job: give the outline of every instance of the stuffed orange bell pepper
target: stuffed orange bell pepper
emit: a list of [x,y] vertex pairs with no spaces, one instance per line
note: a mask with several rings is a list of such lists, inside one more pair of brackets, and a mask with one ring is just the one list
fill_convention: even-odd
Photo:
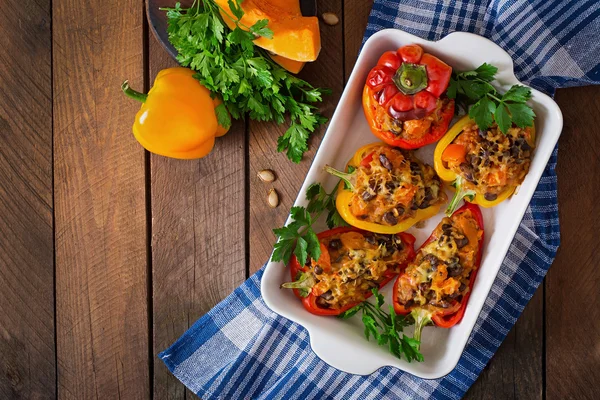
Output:
[[446,132],[454,114],[454,100],[447,98],[446,93],[452,72],[452,68],[431,54],[425,53],[420,46],[415,44],[402,47],[395,51],[385,52],[368,75],[363,92],[363,107],[366,118],[374,135],[389,145],[409,149],[415,149],[437,141]]
[[[136,117],[133,127],[133,135],[144,148],[153,153],[169,157],[181,159],[191,159],[204,157],[212,150],[216,137],[222,136],[228,131],[230,123],[229,114],[218,98],[212,98],[210,92],[193,77],[194,73],[191,69],[177,67],[163,70],[157,75],[153,86],[148,94],[140,93],[131,89],[126,80],[122,86],[123,92],[128,96],[143,103]],[[220,107],[221,118],[227,121],[219,124],[216,111],[216,107]]]
[[478,128],[477,124],[466,115],[455,124],[437,144],[434,154],[434,167],[439,177],[444,181],[450,183],[455,189],[455,194],[446,211],[448,215],[452,214],[463,198],[468,201],[486,207],[492,207],[509,198],[523,181],[529,169],[532,152],[535,144],[535,127],[520,128],[513,125],[506,134],[502,133],[495,123],[485,131]]
[[447,199],[442,189],[442,185],[433,168],[417,159],[412,152],[390,147],[382,143],[374,143],[363,147],[357,151],[348,164],[346,173],[336,170],[329,166],[324,167],[326,171],[342,179],[336,198],[336,207],[339,213],[346,222],[355,227],[376,233],[391,234],[405,231],[419,221],[427,219],[436,214]]
[[421,245],[414,260],[396,280],[393,291],[393,304],[395,312],[402,315],[412,314],[415,324],[414,339],[421,341],[421,332],[424,326],[433,323],[438,327],[449,328],[459,323],[464,315],[469,297],[481,262],[484,238],[484,228],[481,210],[475,205],[467,203],[450,217],[444,217],[427,240]]

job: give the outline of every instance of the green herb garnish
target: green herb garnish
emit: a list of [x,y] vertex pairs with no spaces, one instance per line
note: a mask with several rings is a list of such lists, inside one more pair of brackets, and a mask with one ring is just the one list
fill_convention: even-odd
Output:
[[532,108],[525,103],[531,98],[531,89],[520,85],[513,85],[504,95],[500,94],[490,82],[494,80],[498,68],[485,63],[473,71],[453,72],[447,92],[448,97],[463,101],[467,104],[473,104],[469,111],[469,115],[477,124],[480,129],[487,130],[495,121],[501,131],[506,134],[513,123],[518,127],[523,128],[533,125],[535,114]]
[[372,336],[380,346],[388,346],[390,352],[398,358],[404,358],[409,362],[415,360],[421,363],[424,359],[419,350],[420,342],[403,334],[400,336],[404,328],[412,324],[412,319],[396,315],[392,305],[389,306],[389,314],[382,310],[381,308],[384,303],[384,297],[379,292],[377,288],[373,288],[372,291],[375,298],[375,304],[366,301],[350,309],[338,316],[340,318],[347,319],[362,311],[362,321],[365,327],[364,334],[368,341]]
[[301,265],[305,264],[308,256],[317,261],[321,255],[320,244],[316,234],[311,225],[327,210],[327,224],[330,229],[336,226],[345,226],[346,224],[337,211],[335,204],[335,195],[338,185],[329,193],[326,192],[320,183],[313,183],[307,189],[306,194],[306,198],[309,202],[306,208],[300,206],[296,207],[292,207],[291,211],[292,222],[284,227],[272,229],[278,239],[274,247],[274,251],[270,261],[282,261],[286,264],[288,264],[293,253],[296,257]]
[[[177,60],[181,65],[192,68],[198,73],[194,76],[210,91],[221,95],[226,108],[234,119],[241,119],[247,112],[251,119],[259,121],[275,121],[280,124],[286,121],[286,112],[289,116],[290,125],[286,132],[277,139],[277,151],[286,152],[289,159],[297,163],[301,161],[303,155],[308,149],[308,137],[321,124],[328,120],[318,113],[314,103],[322,102],[322,94],[330,94],[329,90],[315,88],[307,82],[294,76],[273,61],[264,50],[254,45],[253,41],[256,36],[272,38],[273,33],[268,27],[268,20],[260,20],[250,27],[241,23],[244,12],[240,5],[243,0],[229,0],[229,6],[234,16],[235,29],[230,30],[224,22],[220,14],[221,7],[212,0],[196,0],[190,9],[182,8],[179,2],[173,8],[164,8],[167,12],[169,40],[178,52]],[[217,116],[220,122],[224,117],[221,111]]]

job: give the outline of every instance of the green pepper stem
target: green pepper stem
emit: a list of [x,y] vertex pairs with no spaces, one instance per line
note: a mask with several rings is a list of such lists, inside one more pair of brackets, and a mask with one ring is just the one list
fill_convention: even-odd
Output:
[[313,275],[310,273],[300,273],[296,281],[288,282],[281,284],[280,288],[293,289],[310,289],[314,286],[316,282]]
[[324,170],[328,173],[334,176],[338,177],[343,180],[350,189],[350,190],[354,191],[355,187],[352,181],[355,175],[355,173],[345,173],[338,170],[328,165],[325,165]]
[[472,201],[476,194],[473,190],[468,189],[464,189],[464,180],[465,179],[458,175],[452,185],[455,189],[454,195],[447,208],[445,212],[447,216],[451,216],[458,207],[460,202],[464,197]]
[[126,80],[122,83],[121,87],[121,91],[122,90],[124,94],[133,99],[139,101],[143,103],[147,100],[148,95],[144,93],[138,92],[130,88],[128,80]]
[[415,322],[415,326],[414,331],[413,338],[419,342],[417,345],[417,350],[420,350],[421,338],[422,329],[426,326],[432,323],[432,314],[431,312],[421,308],[416,308],[412,310],[411,315]]

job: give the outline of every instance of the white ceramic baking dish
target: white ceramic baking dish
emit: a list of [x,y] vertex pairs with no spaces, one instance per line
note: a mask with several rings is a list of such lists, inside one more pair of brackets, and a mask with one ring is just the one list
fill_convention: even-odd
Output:
[[[376,343],[367,341],[363,335],[363,327],[359,316],[348,320],[313,315],[307,312],[291,291],[278,289],[281,283],[290,280],[290,269],[281,263],[270,262],[266,267],[261,288],[266,304],[276,313],[300,324],[308,330],[313,350],[323,360],[334,367],[353,374],[369,374],[384,366],[393,366],[422,378],[433,379],[447,375],[457,364],[500,267],[562,130],[562,114],[556,103],[548,96],[533,89],[531,103],[537,116],[536,120],[537,142],[529,173],[516,195],[492,209],[483,209],[485,228],[485,247],[483,258],[463,320],[450,330],[427,326],[423,331],[421,348],[425,361],[421,363],[410,363],[396,358]],[[437,56],[457,70],[473,69],[485,62],[495,65],[499,69],[495,85],[505,90],[518,82],[514,74],[512,60],[506,52],[489,40],[473,34],[459,32],[453,33],[436,42],[427,41],[400,30],[388,29],[376,33],[366,42],[334,114],[323,141],[296,200],[295,205],[306,206],[305,193],[307,186],[314,182],[322,182],[329,191],[338,180],[322,171],[327,163],[341,170],[359,146],[378,141],[371,133],[363,114],[361,99],[363,86],[368,73],[383,52],[413,43],[421,44],[426,51]],[[413,228],[408,231],[417,237],[417,247],[426,239],[442,217],[441,212],[420,229]],[[435,143],[417,151],[417,156],[431,165]],[[382,290],[387,300],[391,298],[392,282]],[[324,221],[315,227],[317,232],[327,229]],[[412,327],[406,333],[412,335]]]

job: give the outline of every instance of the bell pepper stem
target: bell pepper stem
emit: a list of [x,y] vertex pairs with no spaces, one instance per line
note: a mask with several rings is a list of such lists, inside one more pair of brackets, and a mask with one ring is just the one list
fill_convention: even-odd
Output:
[[476,193],[472,190],[468,189],[464,189],[464,178],[458,175],[452,185],[455,189],[454,195],[447,208],[445,212],[447,216],[451,216],[458,207],[460,202],[464,197],[471,201],[475,198]]
[[126,80],[122,83],[121,88],[124,94],[133,99],[139,101],[143,103],[147,100],[148,95],[144,93],[138,92],[130,88],[128,80]]
[[324,169],[326,172],[343,180],[345,183],[350,189],[350,190],[354,191],[355,188],[353,182],[352,184],[352,180],[355,175],[354,173],[345,173],[338,170],[328,165],[325,165]]
[[310,292],[312,288],[316,283],[313,274],[305,272],[299,272],[296,277],[296,280],[292,282],[288,282],[281,284],[280,288],[293,289],[299,289],[301,293],[302,297],[307,297]]
[[417,350],[420,350],[422,329],[426,326],[432,323],[432,314],[431,312],[421,308],[416,308],[412,310],[411,315],[415,322],[415,326],[414,331],[413,338],[419,342],[417,346]]

